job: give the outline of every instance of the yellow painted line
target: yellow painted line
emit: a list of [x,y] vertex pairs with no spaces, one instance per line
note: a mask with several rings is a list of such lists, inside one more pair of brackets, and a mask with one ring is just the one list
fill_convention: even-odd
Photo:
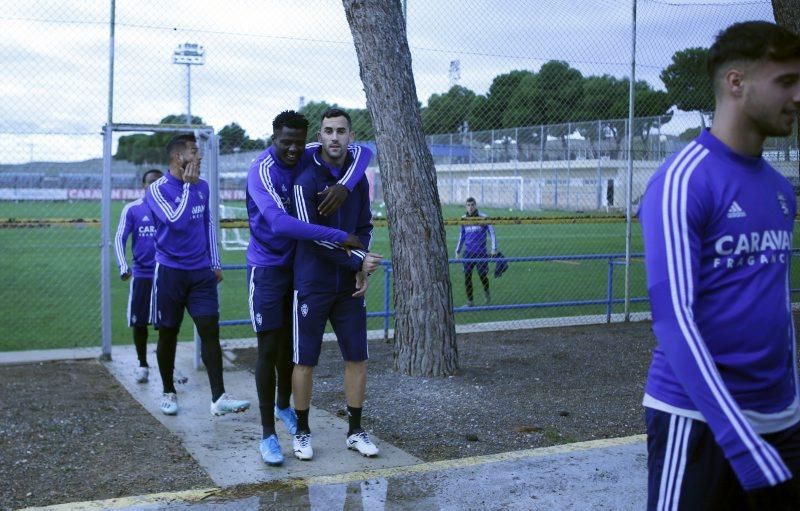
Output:
[[367,470],[341,474],[303,478],[287,481],[289,485],[297,487],[305,487],[319,485],[342,484],[357,481],[447,470],[461,469],[488,464],[513,461],[529,458],[536,458],[633,444],[646,441],[646,435],[633,435],[633,436],[603,439],[546,447],[464,458],[445,460],[406,466]]
[[136,506],[170,503],[198,503],[223,491],[219,488],[205,488],[173,492],[167,492],[136,496],[116,498],[104,500],[90,501],[61,504],[43,507],[32,507],[26,508],[20,511],[98,511],[114,509],[124,509]]
[[[236,494],[241,495],[251,488],[253,492],[278,484],[286,488],[304,488],[321,485],[344,484],[351,482],[441,471],[462,469],[489,464],[575,453],[640,443],[646,441],[646,435],[633,435],[633,436],[603,439],[531,449],[464,458],[437,461],[405,466],[357,471],[349,473],[271,481],[236,486]],[[140,506],[164,504],[184,504],[199,503],[210,497],[220,496],[224,497],[225,490],[217,487],[173,492],[167,492],[103,500],[79,502],[40,507],[29,507],[20,511],[96,511],[116,509],[124,509]]]

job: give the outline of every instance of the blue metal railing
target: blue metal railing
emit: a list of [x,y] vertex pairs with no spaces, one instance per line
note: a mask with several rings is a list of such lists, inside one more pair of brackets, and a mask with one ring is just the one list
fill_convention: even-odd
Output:
[[[507,257],[503,259],[509,263],[561,261],[576,260],[608,260],[608,269],[607,294],[605,298],[599,299],[506,304],[475,306],[470,307],[462,306],[453,308],[453,313],[464,313],[497,310],[509,310],[573,306],[606,305],[607,321],[610,321],[612,308],[614,303],[622,303],[624,299],[613,299],[613,266],[625,263],[618,260],[625,254],[611,254],[571,255],[516,257]],[[391,307],[391,291],[393,268],[390,260],[385,260],[380,263],[383,270],[384,285],[383,296],[383,309],[379,311],[372,311],[367,313],[367,317],[383,317],[383,324],[384,336],[388,337],[390,326],[390,320],[396,313]],[[454,258],[448,260],[449,264],[458,264],[470,262],[496,262],[496,258]],[[252,323],[249,319],[220,320],[220,326],[246,325]],[[247,265],[223,265],[223,270],[246,270]],[[636,302],[647,301],[647,297],[631,299]],[[636,254],[632,257],[641,257],[643,254]]]
[[[624,303],[624,298],[613,298],[613,288],[614,266],[625,266],[625,254],[619,253],[604,253],[602,254],[513,257],[505,257],[504,260],[509,263],[590,260],[607,260],[608,264],[607,277],[607,289],[605,297],[598,299],[524,303],[476,306],[466,307],[467,306],[454,307],[453,313],[464,313],[497,310],[512,310],[556,307],[602,305],[606,305],[606,321],[610,323],[614,304]],[[391,289],[393,268],[390,260],[385,260],[380,263],[383,270],[384,281],[383,310],[368,312],[366,317],[380,317],[384,319],[383,323],[384,337],[387,338],[390,327],[390,318],[395,315],[395,311],[391,309]],[[449,264],[459,264],[467,262],[496,262],[496,258],[453,258],[448,260]],[[220,326],[242,325],[251,323],[250,319],[220,321]],[[223,265],[223,270],[237,270],[246,269],[247,265]],[[648,302],[650,298],[646,297],[630,297],[630,303],[639,303]],[[800,257],[800,249],[792,249],[792,257]],[[630,258],[643,258],[644,253],[633,253]],[[800,293],[800,288],[790,288],[791,293]]]

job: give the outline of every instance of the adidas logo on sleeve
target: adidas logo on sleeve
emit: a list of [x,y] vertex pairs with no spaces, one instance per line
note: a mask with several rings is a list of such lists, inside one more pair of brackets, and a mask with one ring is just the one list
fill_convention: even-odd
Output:
[[731,204],[728,210],[727,214],[727,218],[742,218],[747,216],[746,212],[742,209],[740,205],[734,200]]

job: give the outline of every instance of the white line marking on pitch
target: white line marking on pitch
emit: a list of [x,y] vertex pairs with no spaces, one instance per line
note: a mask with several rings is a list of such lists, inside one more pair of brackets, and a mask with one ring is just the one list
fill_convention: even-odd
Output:
[[577,261],[567,260],[552,260],[552,262],[557,263],[572,265],[577,266],[581,265],[581,263]]

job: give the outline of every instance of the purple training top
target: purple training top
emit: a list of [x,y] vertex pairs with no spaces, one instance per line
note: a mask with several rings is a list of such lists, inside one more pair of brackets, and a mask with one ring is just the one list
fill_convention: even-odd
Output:
[[644,406],[706,422],[745,490],[774,485],[793,477],[777,452],[758,435],[783,430],[800,421],[794,328],[791,313],[789,275],[796,202],[791,184],[762,158],[736,154],[708,131],[703,131],[695,140],[665,162],[649,182],[639,214],[644,236],[647,279],[657,343],[647,381]]
[[[293,185],[298,173],[312,161],[313,155],[320,145],[311,143],[306,149],[298,164],[292,167],[288,167],[276,157],[271,146],[259,155],[249,169],[247,183],[247,206],[250,230],[250,240],[246,255],[248,264],[252,266],[265,266],[292,267],[296,240],[314,240],[330,242],[344,242],[348,233],[339,229],[305,223],[293,217],[296,207],[293,196]],[[337,182],[347,187],[351,192],[364,175],[372,154],[368,148],[352,144],[348,149],[351,162]]]
[[209,203],[209,185],[203,178],[196,184],[185,183],[168,173],[148,186],[145,196],[145,200],[154,216],[156,230],[155,255],[156,263],[172,268],[188,270],[207,268],[220,268],[220,261]]
[[126,260],[125,247],[127,239],[131,235],[131,250],[133,258],[133,269],[132,273],[134,278],[152,278],[155,265],[155,227],[152,213],[143,198],[124,205],[114,240],[115,253],[121,276],[130,270]]

